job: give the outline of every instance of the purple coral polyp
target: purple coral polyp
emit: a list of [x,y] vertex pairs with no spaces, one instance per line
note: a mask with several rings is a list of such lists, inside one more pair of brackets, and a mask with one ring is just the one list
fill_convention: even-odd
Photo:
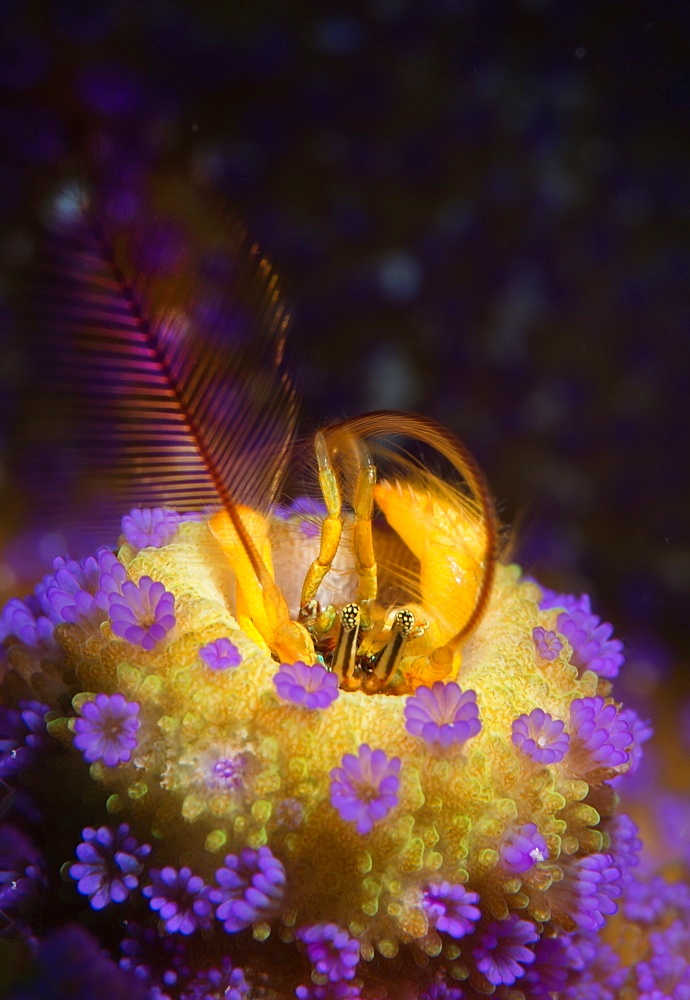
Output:
[[10,823],[0,823],[0,917],[7,917],[37,902],[45,886],[44,862],[40,853],[26,834]]
[[125,921],[126,933],[121,943],[122,956],[119,960],[119,967],[128,972],[151,987],[150,1000],[161,1000],[168,995],[168,989],[189,977],[190,971],[186,964],[187,954],[184,942],[178,937],[160,934],[157,928],[142,925],[132,920]]
[[152,851],[149,844],[141,844],[131,835],[129,825],[122,822],[116,830],[103,826],[98,829],[84,828],[82,832],[83,841],[76,848],[78,862],[71,865],[69,870],[71,877],[78,881],[77,889],[81,894],[89,897],[91,907],[99,911],[111,902],[123,903],[138,886],[140,874],[143,868],[143,860]]
[[153,869],[149,872],[152,883],[143,887],[143,895],[149,899],[149,905],[153,911],[158,913],[168,933],[179,933],[186,936],[191,934],[198,928],[205,928],[210,926],[212,914],[212,906],[209,889],[201,877],[193,874],[189,868],[184,866],[178,870],[171,866],[167,866],[161,869]]
[[158,507],[154,508],[135,508],[122,518],[122,531],[128,543],[136,549],[151,547],[159,548],[169,543],[176,533],[180,523],[180,515],[175,511],[167,508]]
[[447,934],[456,940],[474,932],[476,922],[481,918],[481,911],[477,905],[480,898],[478,893],[466,889],[464,885],[443,881],[430,884],[423,893],[422,904],[431,925],[439,931]]
[[50,710],[49,706],[35,700],[20,700],[17,709],[12,709],[0,704],[0,778],[17,774],[24,768],[31,766],[35,762],[38,753],[46,741],[46,716]]
[[[639,766],[644,753],[642,745],[654,735],[654,729],[650,720],[642,720],[632,708],[623,708],[618,715],[628,724],[632,737],[632,743],[629,750],[630,754],[630,766],[628,774],[634,774]],[[623,776],[618,776],[610,781],[615,785],[619,783]]]
[[396,757],[389,759],[383,750],[370,748],[366,743],[359,747],[358,755],[347,753],[342,756],[341,767],[331,770],[331,802],[344,820],[355,823],[358,834],[368,834],[376,823],[382,819],[398,804],[399,776],[401,761]]
[[229,638],[223,637],[206,644],[199,651],[199,655],[203,662],[213,671],[220,672],[238,667],[242,661],[242,657],[239,651]]
[[66,622],[76,623],[102,617],[82,565],[72,560],[68,560],[58,557],[53,562],[53,573],[44,577],[43,581],[35,588],[36,595],[46,613],[55,624]]
[[690,994],[690,928],[685,920],[678,919],[662,930],[654,932],[649,935],[650,953],[644,962],[640,962],[636,969],[637,995],[641,1000],[685,1000]]
[[175,599],[173,594],[166,591],[162,582],[154,582],[149,576],[142,576],[137,584],[132,581],[125,581],[120,588],[120,593],[111,593],[109,597],[109,612],[113,633],[131,643],[150,651],[163,639],[175,625],[174,605]]
[[207,787],[221,791],[236,791],[242,787],[247,765],[247,754],[235,754],[237,755],[218,757],[214,762],[209,764],[206,776],[206,783]]
[[311,665],[298,661],[292,664],[282,664],[273,679],[278,695],[284,700],[311,710],[325,709],[337,699],[339,694],[337,677],[319,664]]
[[85,760],[90,763],[101,759],[108,766],[114,766],[122,762],[128,762],[137,744],[137,734],[140,722],[139,717],[140,705],[136,702],[127,702],[123,695],[118,693],[111,695],[100,693],[92,700],[88,700],[81,705],[81,717],[74,720],[74,746],[82,752]]
[[103,619],[103,613],[93,595],[84,589],[80,589],[73,593],[58,587],[50,587],[46,593],[46,600],[49,604],[51,609],[51,617],[56,623],[63,622],[84,625],[91,627],[97,627]]
[[572,918],[581,930],[588,932],[595,932],[601,929],[606,922],[606,918],[617,911],[618,905],[616,901],[622,894],[621,872],[609,854],[597,853],[574,861],[569,865],[563,865],[563,879],[548,892]]
[[297,932],[297,937],[304,942],[310,960],[316,973],[327,976],[329,981],[334,983],[354,978],[360,954],[359,941],[351,937],[348,932],[334,923],[320,923],[301,928]]
[[127,580],[127,572],[114,555],[107,550],[98,550],[104,554],[99,560],[102,568],[98,578],[98,588],[95,594],[96,601],[106,616],[109,612],[111,595],[121,595],[121,587]]
[[561,608],[565,609],[557,618],[557,629],[570,643],[572,650],[571,662],[581,672],[588,668],[600,676],[611,679],[617,676],[625,658],[623,652],[623,643],[619,640],[612,638],[613,626],[603,622],[592,611],[589,595],[583,594],[578,598],[572,595],[562,594],[543,588],[543,594],[540,606],[542,610]]
[[610,838],[610,847],[609,851],[615,865],[621,873],[621,885],[627,885],[633,877],[632,869],[638,866],[640,862],[639,856],[643,846],[642,842],[638,835],[640,830],[629,815],[625,813],[620,813],[611,819],[607,826],[607,831]]
[[571,739],[570,758],[573,767],[585,773],[599,769],[611,769],[620,768],[630,761],[633,737],[628,720],[621,715],[614,704],[605,702],[601,696],[574,699],[570,704],[570,727]]
[[480,934],[477,944],[473,950],[478,969],[493,986],[510,986],[523,976],[526,967],[535,961],[535,953],[529,946],[538,940],[539,935],[533,923],[519,918],[516,914],[512,914],[508,919],[489,923]]
[[550,854],[544,838],[534,823],[528,823],[507,832],[503,839],[500,850],[501,863],[506,870],[514,874],[524,874],[540,862],[547,860]]
[[12,598],[5,605],[0,616],[0,642],[13,639],[29,647],[46,651],[51,650],[54,646],[54,624],[44,612],[34,595],[29,595],[26,599]]
[[545,610],[556,608],[563,608],[570,612],[577,610],[581,610],[591,614],[591,603],[588,594],[582,594],[578,597],[568,594],[558,592],[542,586],[542,598],[539,605],[540,609]]
[[286,878],[285,869],[281,861],[275,857],[269,848],[264,846],[256,850],[246,848],[238,855],[230,854],[225,857],[223,866],[216,871],[216,880],[220,888],[211,890],[211,898],[216,905],[215,916],[222,922],[226,932],[235,933],[256,922],[270,918],[279,910],[285,891]]
[[54,624],[67,623],[77,624],[86,629],[93,629],[99,627],[107,613],[107,601],[99,595],[104,586],[113,591],[118,590],[126,578],[126,572],[112,551],[102,546],[95,555],[78,562],[57,557],[52,564],[53,572],[45,577],[35,589],[36,596],[42,608]]
[[538,708],[527,714],[521,715],[512,722],[512,742],[520,751],[536,763],[546,765],[561,762],[568,750],[571,738],[565,731],[565,725],[562,721],[554,719],[551,715]]
[[407,699],[404,710],[406,730],[412,735],[421,738],[430,746],[446,749],[453,745],[461,746],[469,739],[479,733],[481,726],[475,692],[471,690],[463,691],[457,683],[436,681],[431,687],[421,686],[416,689],[415,694]]
[[569,641],[572,648],[571,663],[581,671],[592,670],[600,676],[611,679],[617,676],[624,661],[623,644],[620,640],[612,638],[613,626],[601,620],[598,616],[583,609],[577,608],[563,613],[558,617],[557,626],[561,634]]
[[563,649],[563,645],[557,634],[539,626],[532,629],[532,634],[536,650],[541,659],[548,662],[552,661],[557,658]]

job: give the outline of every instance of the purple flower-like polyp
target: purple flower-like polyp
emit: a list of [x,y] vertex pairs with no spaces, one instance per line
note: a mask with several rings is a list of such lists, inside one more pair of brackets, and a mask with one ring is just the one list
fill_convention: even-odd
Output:
[[621,873],[621,885],[627,885],[633,877],[632,869],[638,866],[640,862],[640,855],[643,845],[642,841],[639,837],[639,828],[627,813],[619,813],[607,823],[607,829],[610,839],[610,845],[609,852],[615,865]]
[[636,969],[637,987],[636,996],[643,1000],[685,1000],[690,994],[690,928],[684,920],[676,920],[670,926],[649,935],[651,951],[646,961],[639,963]]
[[445,881],[438,883],[431,883],[425,890],[422,899],[422,905],[431,924],[438,930],[454,938],[459,939],[474,931],[476,921],[480,918],[481,912],[478,906],[479,896],[476,892],[467,890],[463,885]]
[[[532,1000],[552,1000],[553,996],[560,997],[570,971],[577,963],[571,952],[570,937],[548,937],[543,935],[535,945],[535,960],[520,979],[520,990]],[[586,994],[576,993],[568,1000],[586,1000]],[[609,1000],[609,995],[604,993],[595,995],[600,1000]]]
[[355,823],[358,834],[368,834],[376,822],[384,818],[398,803],[400,759],[396,757],[389,759],[382,749],[372,749],[365,743],[359,747],[358,755],[347,753],[342,756],[341,767],[331,769],[331,802],[344,820]]
[[532,629],[532,634],[537,652],[541,659],[547,661],[554,661],[563,649],[563,645],[557,634],[539,626]]
[[139,876],[143,867],[143,860],[151,851],[150,844],[141,845],[131,833],[128,824],[122,822],[116,830],[103,826],[97,830],[87,827],[82,830],[83,841],[75,848],[79,861],[70,867],[70,876],[78,881],[77,889],[81,894],[89,897],[91,907],[96,910],[102,909],[110,902],[120,903],[125,901],[139,884]]
[[74,739],[74,746],[82,751],[85,760],[90,763],[100,759],[108,766],[114,766],[119,763],[129,761],[137,744],[137,732],[140,724],[139,715],[140,705],[136,702],[127,702],[121,693],[108,695],[101,693],[96,695],[94,700],[84,702],[81,707],[81,717],[74,720],[74,729],[77,734]]
[[328,708],[338,697],[338,681],[336,676],[319,664],[311,666],[299,661],[292,664],[282,664],[273,679],[278,695],[284,700],[311,710]]
[[613,703],[606,704],[601,696],[573,699],[570,707],[571,759],[573,767],[584,773],[602,768],[608,769],[620,767],[630,761],[633,737],[628,720],[620,713]]
[[199,651],[199,656],[211,670],[219,672],[239,666],[242,661],[242,657],[239,651],[229,638],[223,637],[205,644]]
[[45,887],[44,862],[39,852],[30,839],[18,828],[8,823],[0,823],[0,916],[23,910],[27,906],[38,901]]
[[174,604],[174,595],[166,591],[162,582],[154,582],[149,576],[142,576],[137,584],[132,581],[125,581],[120,588],[120,593],[112,593],[109,597],[109,613],[113,633],[129,642],[140,646],[146,650],[151,650],[162,640],[175,625]]
[[268,919],[277,913],[284,896],[286,879],[285,869],[281,861],[274,856],[270,848],[264,846],[256,850],[245,848],[240,855],[230,854],[225,857],[223,866],[216,871],[216,880],[221,888],[212,890],[211,897],[217,905],[215,915],[223,924],[226,932],[235,933],[256,922]]
[[140,549],[151,547],[159,548],[169,543],[177,531],[180,521],[180,514],[170,509],[158,507],[154,508],[135,508],[122,518],[122,530],[127,542],[135,548]]
[[404,711],[406,729],[411,735],[422,738],[428,745],[445,749],[453,745],[460,746],[480,731],[481,727],[476,699],[476,693],[472,690],[463,691],[456,682],[444,683],[438,680],[431,687],[421,686],[417,688],[414,695],[407,698]]
[[183,867],[178,870],[171,866],[167,866],[162,869],[152,869],[150,873],[152,884],[144,886],[142,892],[149,900],[149,905],[152,910],[158,913],[168,933],[192,934],[196,929],[209,927],[211,922],[212,906],[209,889],[200,876],[194,875],[188,867]]
[[547,860],[550,855],[544,838],[534,823],[527,823],[508,832],[503,838],[500,850],[501,861],[505,869],[514,874],[522,874],[528,871],[538,863]]
[[218,757],[214,760],[209,759],[204,770],[204,782],[209,789],[228,792],[240,790],[243,786],[248,760],[248,755],[241,753]]
[[518,749],[536,763],[546,765],[556,763],[562,760],[569,748],[570,738],[565,731],[565,725],[562,721],[554,719],[551,715],[538,708],[527,714],[520,715],[512,722],[512,742]]
[[581,671],[588,669],[605,678],[613,678],[617,676],[624,661],[623,644],[620,640],[612,638],[613,626],[604,622],[596,615],[583,608],[576,608],[564,612],[558,616],[557,625],[560,632],[569,642],[572,648],[571,663]]
[[127,573],[124,566],[120,564],[115,555],[107,550],[100,549],[97,555],[101,568],[98,578],[97,589],[95,595],[96,602],[106,615],[109,613],[111,595],[121,595],[121,587],[127,580]]
[[632,879],[625,885],[625,895],[622,906],[626,919],[648,925],[662,921],[664,913],[674,910],[682,914],[686,920],[690,920],[690,886],[683,882],[668,882],[664,876],[656,875],[647,880]]
[[45,716],[50,710],[49,706],[34,700],[20,700],[16,710],[0,704],[0,778],[15,774],[35,761],[37,753],[45,745],[46,737],[46,729]]
[[633,741],[629,749],[630,755],[630,767],[625,776],[618,776],[610,780],[615,785],[626,776],[636,772],[644,754],[642,745],[654,735],[654,730],[651,720],[642,720],[632,708],[623,708],[619,714],[620,718],[627,722],[631,732]]
[[126,934],[121,943],[122,956],[119,961],[120,968],[132,974],[151,988],[148,1000],[161,1000],[168,995],[168,988],[176,985],[179,980],[188,978],[190,970],[186,964],[188,958],[186,944],[177,937],[161,935],[157,928],[141,925],[129,919],[126,923]]
[[95,624],[102,620],[102,614],[89,587],[89,581],[82,565],[78,562],[57,557],[53,562],[53,573],[45,576],[43,580],[35,589],[36,595],[44,611],[55,624],[64,622],[77,623],[86,622]]
[[97,629],[107,615],[108,601],[102,594],[111,591],[119,591],[119,587],[126,579],[126,572],[112,551],[102,546],[94,555],[79,562],[58,557],[53,562],[53,572],[45,577],[35,589],[36,596],[42,608],[54,624],[75,623],[86,629]]
[[512,914],[507,920],[495,921],[488,924],[481,933],[477,944],[473,950],[478,970],[495,986],[505,985],[510,986],[524,974],[524,967],[534,962],[535,952],[527,946],[537,941],[539,937],[538,931],[532,922],[520,919],[516,914]]
[[34,595],[30,595],[24,600],[15,597],[9,600],[0,613],[0,643],[12,637],[27,646],[48,651],[54,646],[54,624],[49,617],[42,613],[42,608]]
[[605,924],[606,918],[617,911],[618,905],[615,901],[622,894],[620,869],[614,864],[613,859],[609,854],[597,853],[575,860],[569,865],[563,865],[563,879],[554,885],[549,894],[572,918],[581,930],[588,932],[598,932]]
[[297,932],[297,937],[303,941],[306,947],[308,957],[318,974],[327,976],[330,982],[334,983],[354,978],[356,967],[359,961],[359,940],[351,937],[348,932],[334,923],[320,923],[300,928]]
[[563,608],[569,611],[581,610],[591,614],[591,603],[588,594],[583,594],[578,597],[553,591],[548,588],[542,587],[542,599],[539,606],[541,610],[545,610],[553,608]]

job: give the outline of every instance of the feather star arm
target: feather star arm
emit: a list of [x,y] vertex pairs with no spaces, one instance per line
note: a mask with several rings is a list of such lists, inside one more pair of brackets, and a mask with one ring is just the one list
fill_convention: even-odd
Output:
[[[272,269],[238,224],[216,211],[177,179],[160,177],[151,182],[147,197],[131,221],[113,220],[94,207],[97,201],[81,188],[62,194],[50,216],[49,251],[31,296],[28,328],[36,347],[36,370],[43,400],[39,405],[41,429],[28,449],[30,493],[37,501],[32,523],[70,522],[101,532],[133,505],[167,504],[183,511],[223,505],[240,536],[244,529],[234,513],[237,503],[265,510],[281,482],[292,443],[296,401],[282,355],[288,319]],[[48,453],[61,455],[58,467],[46,459]]]

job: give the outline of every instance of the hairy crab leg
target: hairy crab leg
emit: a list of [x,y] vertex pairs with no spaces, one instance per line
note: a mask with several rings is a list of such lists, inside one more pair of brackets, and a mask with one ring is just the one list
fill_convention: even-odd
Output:
[[322,523],[318,556],[311,564],[305,577],[301,597],[301,608],[305,609],[313,606],[319,588],[326,574],[330,569],[337,552],[342,532],[342,500],[336,474],[331,461],[324,433],[318,432],[315,438],[315,451],[318,467],[319,482],[328,514]]
[[354,503],[353,550],[355,565],[359,580],[358,601],[361,612],[361,629],[371,629],[370,607],[377,595],[377,565],[373,547],[372,524],[374,490],[376,483],[376,469],[367,446],[360,439],[353,439],[358,459],[358,475]]

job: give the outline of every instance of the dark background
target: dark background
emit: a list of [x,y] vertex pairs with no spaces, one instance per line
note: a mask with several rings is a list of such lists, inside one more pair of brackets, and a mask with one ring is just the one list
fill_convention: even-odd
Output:
[[[291,309],[303,431],[327,420],[381,407],[412,409],[437,418],[463,439],[484,467],[505,522],[513,524],[516,553],[526,570],[560,589],[589,591],[602,618],[612,621],[631,651],[630,691],[643,696],[658,684],[669,664],[686,664],[690,579],[688,284],[690,265],[690,6],[685,2],[427,0],[332,3],[133,3],[57,1],[0,5],[0,187],[3,345],[0,414],[10,457],[31,368],[11,304],[13,289],[37,250],[37,221],[57,177],[77,171],[86,136],[107,134],[124,184],[163,155],[220,192],[274,263]],[[9,594],[42,570],[54,540],[36,537],[22,521],[22,499],[8,459],[3,468],[2,589]]]

